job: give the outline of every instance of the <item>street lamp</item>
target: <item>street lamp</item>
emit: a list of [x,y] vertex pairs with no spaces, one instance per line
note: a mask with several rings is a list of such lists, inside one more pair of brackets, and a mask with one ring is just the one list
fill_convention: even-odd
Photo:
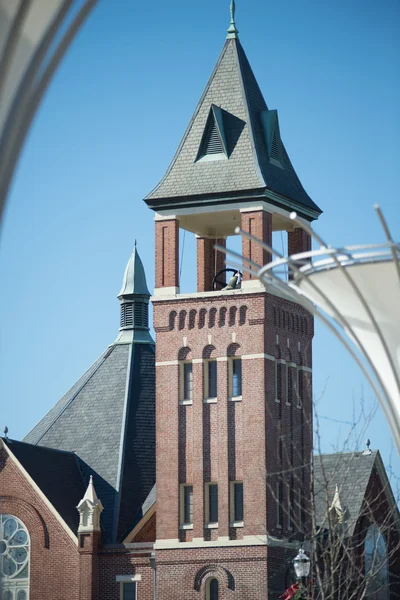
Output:
[[310,560],[301,547],[297,555],[293,560],[294,569],[295,571],[299,586],[300,598],[307,598],[306,586],[306,582],[309,575],[310,569]]

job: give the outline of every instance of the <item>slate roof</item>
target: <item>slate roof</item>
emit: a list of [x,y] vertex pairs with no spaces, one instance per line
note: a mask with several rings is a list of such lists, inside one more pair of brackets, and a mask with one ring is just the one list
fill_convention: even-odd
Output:
[[[130,524],[155,483],[155,348],[149,334],[143,343],[136,342],[134,334],[125,338],[120,335],[117,341],[108,348],[71,389],[28,434],[24,441],[30,444],[75,453],[86,466],[88,473],[93,475],[96,492],[104,507],[101,517],[104,543],[117,543]],[[141,263],[135,248],[133,261],[136,268],[132,268],[132,257],[125,273],[123,287],[132,288],[135,277],[139,276],[141,298],[148,292],[144,272],[137,268]],[[123,330],[135,330],[134,321],[130,327],[124,327]]]
[[369,481],[380,451],[372,451],[371,455],[360,453],[346,453],[324,454],[314,456],[314,487],[316,518],[317,526],[327,528],[327,512],[332,504],[337,484],[343,510],[348,510],[347,520],[349,536],[353,533],[356,524],[361,512]]
[[[318,217],[321,211],[304,190],[295,172],[285,149],[282,144],[282,168],[271,161],[268,155],[265,133],[260,114],[268,109],[239,39],[227,40],[214,70],[170,166],[161,182],[145,199],[146,203],[155,210],[174,208],[192,198],[212,203],[219,202],[227,195],[248,197],[272,194],[275,203],[307,215],[309,219]],[[222,108],[229,156],[228,160],[197,160],[201,143],[212,105]]]
[[83,477],[84,466],[75,454],[33,445],[13,440],[3,440],[11,451],[74,533],[77,533],[79,522],[79,515],[76,507],[85,494],[87,483]]

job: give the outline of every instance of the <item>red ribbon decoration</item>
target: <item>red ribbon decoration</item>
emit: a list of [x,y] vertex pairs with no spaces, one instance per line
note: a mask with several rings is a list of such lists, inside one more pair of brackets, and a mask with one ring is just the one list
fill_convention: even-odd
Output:
[[300,584],[296,583],[293,585],[284,592],[279,598],[283,599],[284,600],[290,600],[296,593],[299,589],[299,585]]

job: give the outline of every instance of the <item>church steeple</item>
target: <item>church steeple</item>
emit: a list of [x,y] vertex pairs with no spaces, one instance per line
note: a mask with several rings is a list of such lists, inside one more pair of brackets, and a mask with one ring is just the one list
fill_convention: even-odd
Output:
[[121,289],[118,296],[121,305],[120,328],[120,335],[117,341],[119,343],[129,343],[133,341],[137,342],[154,343],[149,333],[148,314],[148,309],[150,294],[147,285],[145,273],[143,265],[137,250],[136,240],[134,250],[129,260],[125,271]]

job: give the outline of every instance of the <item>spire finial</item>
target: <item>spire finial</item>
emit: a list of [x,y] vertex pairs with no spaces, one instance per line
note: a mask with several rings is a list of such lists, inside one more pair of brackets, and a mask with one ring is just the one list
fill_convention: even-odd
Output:
[[238,37],[238,33],[239,33],[236,27],[235,19],[236,7],[235,0],[231,0],[230,10],[231,14],[231,17],[230,26],[228,30],[228,34],[227,39],[237,39]]

